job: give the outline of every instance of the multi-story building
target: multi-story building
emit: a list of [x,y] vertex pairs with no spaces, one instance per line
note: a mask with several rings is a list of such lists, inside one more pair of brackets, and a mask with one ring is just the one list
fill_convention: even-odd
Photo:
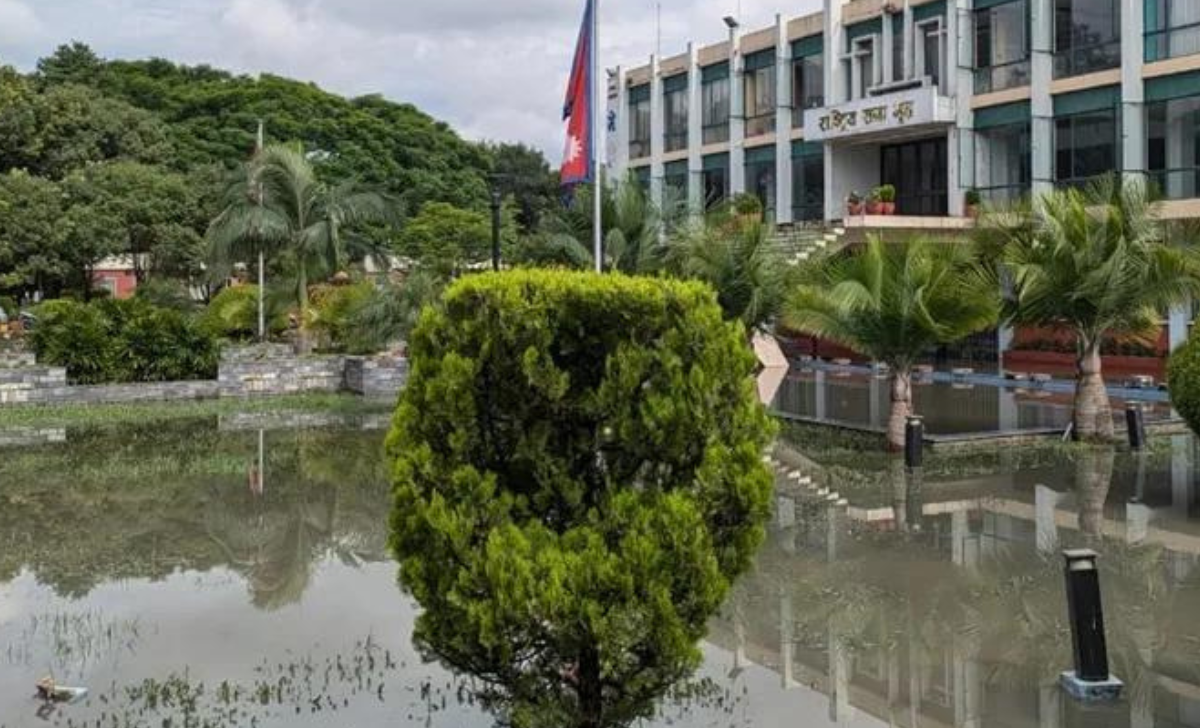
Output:
[[756,194],[777,223],[843,221],[847,196],[887,183],[896,186],[898,217],[964,218],[964,194],[974,188],[991,201],[1081,182],[1111,170],[1152,178],[1168,199],[1166,215],[1200,217],[1200,1],[1179,0],[826,0],[824,12],[792,19],[778,17],[775,26],[746,32],[729,18],[729,39],[636,67],[616,69],[609,91],[614,126],[609,160],[617,173],[635,170],[658,198],[671,188],[698,207],[741,191]]
[[[988,202],[1074,185],[1109,171],[1151,179],[1165,195],[1164,216],[1200,218],[1200,0],[825,0],[823,12],[790,19],[778,15],[774,26],[748,31],[728,17],[728,40],[709,46],[690,45],[682,54],[611,72],[609,164],[618,176],[634,170],[658,201],[675,194],[697,211],[739,192],[759,196],[770,220],[781,225],[838,223],[846,228],[960,231],[972,226],[965,204],[972,189]],[[896,187],[895,216],[848,215],[846,201],[853,191],[863,196],[882,184]],[[1170,338],[1175,344],[1187,334],[1183,311],[1173,315]]]

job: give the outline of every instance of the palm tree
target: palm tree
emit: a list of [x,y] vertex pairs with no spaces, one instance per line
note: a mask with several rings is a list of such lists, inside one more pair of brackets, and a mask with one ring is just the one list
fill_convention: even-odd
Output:
[[982,266],[972,247],[952,244],[935,244],[921,238],[891,246],[874,237],[864,247],[820,261],[786,303],[783,320],[790,328],[837,342],[890,367],[891,409],[887,434],[888,447],[895,452],[903,448],[907,417],[912,413],[911,367],[921,355],[936,345],[950,343],[994,325],[1000,309],[998,286]]
[[1200,292],[1200,262],[1193,251],[1171,244],[1171,234],[1156,218],[1155,205],[1144,183],[1107,177],[1085,190],[1059,190],[1039,198],[1026,207],[988,213],[982,224],[979,236],[998,253],[997,259],[1013,287],[1003,315],[1011,324],[1068,328],[1076,340],[1076,385],[1073,432],[1079,440],[1111,440],[1114,429],[1111,408],[1102,374],[1101,347],[1106,337],[1116,334],[1141,338],[1153,337],[1159,330],[1162,312]]
[[745,221],[728,211],[723,211],[682,229],[671,243],[668,259],[671,270],[684,277],[702,280],[712,285],[727,319],[740,320],[751,335],[762,331],[778,317],[787,294],[791,269],[784,253],[771,239],[768,227],[760,221]]
[[300,148],[288,145],[269,145],[254,157],[245,180],[235,185],[229,204],[210,226],[208,233],[211,257],[216,261],[230,261],[245,253],[246,244],[263,247],[285,257],[295,276],[295,302],[299,308],[301,325],[307,320],[308,286],[312,275],[333,273],[345,261],[347,246],[357,240],[347,234],[347,226],[390,220],[393,207],[390,200],[378,192],[359,189],[352,181],[331,185],[319,179],[314,167]]

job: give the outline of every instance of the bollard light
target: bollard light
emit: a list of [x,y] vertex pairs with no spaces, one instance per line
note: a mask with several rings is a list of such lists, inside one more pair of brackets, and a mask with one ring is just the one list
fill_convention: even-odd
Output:
[[1060,682],[1065,690],[1077,699],[1087,701],[1116,700],[1120,695],[1123,684],[1110,674],[1108,660],[1097,564],[1098,553],[1090,549],[1064,550],[1065,566],[1065,581],[1069,622],[1071,627],[1074,669],[1061,675]]
[[1144,413],[1141,407],[1137,404],[1132,403],[1127,405],[1126,410],[1126,419],[1129,443],[1132,450],[1137,451],[1144,449],[1146,442],[1146,433],[1145,428]]
[[924,427],[922,418],[914,415],[907,417],[905,439],[905,456],[906,466],[911,469],[921,467],[923,459]]

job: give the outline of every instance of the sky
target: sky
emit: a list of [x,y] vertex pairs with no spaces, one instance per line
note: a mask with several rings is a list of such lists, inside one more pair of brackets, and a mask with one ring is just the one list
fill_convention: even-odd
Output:
[[[411,102],[474,140],[522,142],[541,149],[556,166],[563,146],[562,105],[570,62],[583,12],[584,0],[0,0],[0,62],[28,71],[59,44],[75,40],[89,44],[101,57],[130,59],[160,57],[187,64],[206,64],[238,72],[268,72],[314,82],[325,88],[349,96],[377,93],[395,101]],[[657,43],[655,0],[601,0],[601,61],[606,67],[640,65],[654,53]],[[662,0],[661,46],[666,57],[683,51],[689,39],[708,44],[726,36],[722,17],[739,13],[739,0]],[[742,24],[750,29],[768,25],[780,11],[789,17],[819,10],[821,0],[740,0]]]

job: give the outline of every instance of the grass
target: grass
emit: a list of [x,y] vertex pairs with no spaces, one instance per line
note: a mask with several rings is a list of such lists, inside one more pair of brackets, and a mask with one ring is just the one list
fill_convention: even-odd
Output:
[[387,412],[394,408],[392,400],[372,400],[349,394],[306,393],[262,398],[226,398],[222,399],[119,404],[25,405],[0,407],[0,429],[16,427],[44,427],[138,423],[204,417],[236,413],[309,412],[324,412],[353,415]]

